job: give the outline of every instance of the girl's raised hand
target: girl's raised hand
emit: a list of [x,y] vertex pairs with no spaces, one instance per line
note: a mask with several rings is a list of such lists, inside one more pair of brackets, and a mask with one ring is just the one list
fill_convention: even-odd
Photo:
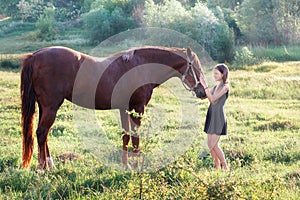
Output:
[[206,82],[205,78],[203,74],[201,74],[200,77],[200,82],[204,88],[208,87],[207,83]]

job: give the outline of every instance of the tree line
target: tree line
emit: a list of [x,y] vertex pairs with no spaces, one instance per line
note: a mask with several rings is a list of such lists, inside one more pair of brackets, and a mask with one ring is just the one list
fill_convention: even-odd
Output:
[[0,14],[19,20],[26,22],[36,23],[40,33],[39,37],[50,38],[56,34],[55,27],[56,23],[71,21],[78,21],[84,27],[85,35],[92,44],[97,44],[109,37],[125,30],[141,27],[159,27],[172,29],[187,35],[195,40],[207,50],[213,58],[219,61],[232,61],[234,46],[239,45],[251,44],[258,45],[282,45],[299,44],[300,34],[300,0],[148,0],[144,1],[136,0],[26,0],[0,0]]

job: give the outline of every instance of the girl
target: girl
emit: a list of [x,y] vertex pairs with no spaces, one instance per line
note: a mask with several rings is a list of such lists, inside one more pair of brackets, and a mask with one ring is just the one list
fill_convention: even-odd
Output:
[[228,67],[224,64],[219,64],[214,67],[213,72],[214,78],[216,82],[217,80],[217,85],[210,89],[209,89],[206,81],[203,75],[200,76],[200,81],[204,88],[208,99],[210,101],[210,105],[208,109],[205,124],[204,130],[207,134],[208,147],[209,147],[211,155],[214,161],[216,169],[221,169],[226,170],[228,169],[224,154],[222,150],[219,146],[218,143],[221,135],[226,135],[227,131],[227,124],[226,119],[223,108],[226,100],[228,98],[229,90],[228,74],[229,72]]

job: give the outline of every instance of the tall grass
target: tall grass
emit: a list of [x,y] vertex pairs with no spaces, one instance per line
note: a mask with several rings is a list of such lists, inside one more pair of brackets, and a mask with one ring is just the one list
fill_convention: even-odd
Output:
[[255,46],[251,47],[251,51],[252,51],[255,57],[265,60],[276,61],[276,62],[293,61],[300,61],[300,45],[290,45],[288,46],[271,46],[267,47],[259,46]]
[[[20,116],[19,83],[19,72],[0,69],[0,199],[137,199],[141,197],[145,199],[299,199],[300,173],[299,169],[300,161],[300,141],[299,94],[300,74],[294,69],[299,67],[299,62],[278,63],[269,62],[248,67],[244,70],[231,71],[231,92],[225,108],[228,122],[229,134],[222,138],[221,144],[231,169],[228,173],[213,170],[213,162],[205,145],[205,135],[202,130],[204,117],[208,106],[208,102],[195,99],[183,89],[182,94],[191,108],[198,109],[199,116],[187,115],[185,119],[192,121],[196,118],[200,119],[200,124],[189,124],[183,130],[195,131],[196,135],[193,142],[185,152],[174,161],[159,169],[147,172],[121,171],[108,166],[86,149],[73,124],[73,105],[66,101],[58,112],[57,117],[48,141],[56,166],[53,170],[36,173],[37,165],[37,141],[35,144],[33,162],[30,170],[21,170],[21,139]],[[161,123],[162,114],[167,120],[160,131],[154,132],[151,142],[145,138],[141,142],[144,149],[148,142],[153,150],[158,149],[169,142],[160,138],[162,134],[171,138],[173,134],[182,134],[177,132],[178,117],[178,104],[176,98],[169,93],[165,86],[156,89],[146,110],[153,127]],[[121,131],[118,116],[114,111],[98,111],[96,115],[108,137],[117,147],[121,149]],[[70,160],[63,157],[67,154],[76,154],[76,159]],[[180,82],[176,82],[175,88],[182,89]]]
[[13,70],[11,69],[18,70],[20,67],[21,61],[24,57],[24,55],[16,54],[0,54],[0,67],[3,69]]

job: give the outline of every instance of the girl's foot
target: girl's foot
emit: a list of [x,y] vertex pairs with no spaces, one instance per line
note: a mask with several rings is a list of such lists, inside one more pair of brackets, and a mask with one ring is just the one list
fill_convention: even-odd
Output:
[[227,165],[226,161],[222,161],[221,164],[221,169],[225,171],[228,171],[229,169]]

